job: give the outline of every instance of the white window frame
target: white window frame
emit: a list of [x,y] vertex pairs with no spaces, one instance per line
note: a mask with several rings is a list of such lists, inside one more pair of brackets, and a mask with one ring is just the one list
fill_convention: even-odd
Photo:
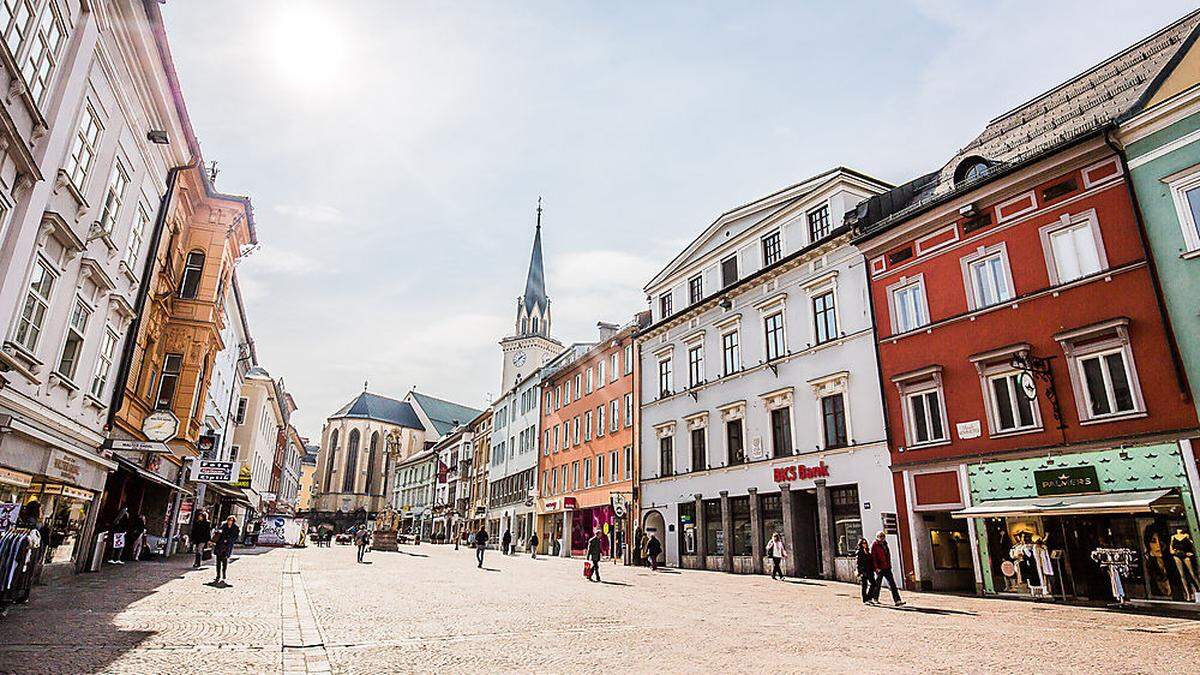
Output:
[[[22,297],[22,302],[16,314],[13,330],[13,343],[30,354],[36,354],[45,326],[45,320],[53,304],[54,293],[60,279],[60,272],[39,254],[35,259],[25,285],[25,293]],[[49,279],[49,291],[45,294],[34,290],[33,283],[35,274],[39,269],[43,270]],[[32,317],[25,317],[25,307],[32,300],[41,309],[39,321],[33,322]],[[22,323],[30,324],[31,328],[25,339],[21,339]],[[29,334],[33,334],[32,344],[28,344]],[[38,316],[35,308],[34,316]]]
[[657,364],[658,384],[658,394],[659,398],[664,398],[673,394],[673,365],[671,356],[658,358]]
[[620,427],[620,405],[617,399],[611,399],[609,406],[609,427],[610,433],[615,433],[619,431]]
[[[908,277],[902,277],[896,282],[886,287],[886,291],[892,335],[897,335],[917,330],[931,324],[928,303],[928,296],[924,282],[923,273]],[[905,292],[913,288],[920,288],[920,304],[913,307],[916,312],[915,322],[913,326],[901,325],[900,316],[897,309],[900,304],[897,298],[898,294]]]
[[[941,371],[941,367],[931,367],[923,370],[893,378],[901,396],[906,442],[909,448],[921,448],[949,444],[953,441],[949,425]],[[930,432],[930,439],[925,441],[917,441],[917,432],[912,399],[919,396],[925,397],[930,394],[934,395],[939,407],[939,418],[943,436],[935,439]],[[932,424],[928,430],[932,433]]]
[[628,428],[633,425],[633,414],[634,410],[633,399],[633,392],[624,394],[624,426]]
[[63,170],[71,184],[80,194],[84,193],[87,179],[95,162],[104,127],[91,101],[85,101],[80,119],[73,138],[70,152]]
[[[704,348],[703,342],[696,342],[686,346],[688,361],[688,384],[689,388],[695,387],[703,383],[705,378]],[[698,353],[698,359],[694,360],[692,357],[694,353]]]
[[[1148,414],[1128,330],[1128,319],[1121,318],[1056,335],[1069,363],[1069,371],[1077,410],[1081,425],[1095,424],[1143,416]],[[1083,368],[1083,359],[1121,352],[1134,406],[1133,410],[1112,412],[1102,415],[1092,415],[1091,410],[1091,401]],[[1107,368],[1105,374],[1106,389],[1111,389]]]
[[136,267],[141,251],[141,247],[145,237],[146,230],[150,223],[150,218],[144,206],[139,203],[135,217],[131,226],[125,255],[122,262],[132,275],[137,276]]
[[[762,257],[762,266],[765,268],[778,262],[783,259],[784,255],[783,238],[781,230],[777,228],[765,234],[760,237],[760,253]],[[767,261],[767,242],[774,236],[777,250],[777,256],[775,261]]]
[[[77,294],[69,310],[63,336],[55,366],[54,372],[69,383],[74,384],[87,342],[87,332],[96,309]],[[66,350],[73,336],[78,340],[78,347],[71,359],[69,370],[63,370],[63,360],[66,356]],[[83,314],[82,326],[76,326],[75,321],[76,314]]]
[[[786,356],[788,352],[787,341],[786,318],[784,309],[781,305],[776,311],[765,312],[762,319],[764,346],[764,360],[769,362]],[[777,318],[779,322],[778,330],[779,336],[778,353],[772,354],[772,344],[771,331],[768,327],[768,322]]]
[[610,382],[616,382],[619,378],[619,353],[614,351],[611,355],[610,360]]
[[606,418],[605,420],[606,405],[602,404],[596,408],[596,437],[599,438],[604,436],[606,432]]
[[114,160],[105,191],[98,221],[103,232],[111,236],[115,231],[126,192],[131,182],[129,171],[119,152]]
[[110,326],[106,326],[103,341],[97,354],[97,358],[93,371],[93,376],[89,388],[90,395],[97,400],[102,400],[107,389],[108,381],[116,351],[116,345],[119,340],[117,333]]
[[[32,99],[40,107],[50,89],[61,54],[68,37],[66,26],[53,0],[49,0],[42,5],[35,21],[19,47],[26,53],[22,55],[14,53],[14,58],[20,65],[21,75]],[[57,34],[57,39],[52,41],[47,32],[52,27]]]
[[[742,370],[741,346],[740,335],[740,327],[735,327],[725,331],[720,334],[722,373],[722,377],[725,377],[736,374]],[[730,336],[734,337],[732,364],[728,358],[726,340]]]
[[[736,252],[721,259],[718,265],[718,273],[720,277],[721,288],[728,288],[736,284],[741,278],[740,264],[738,260],[738,255]],[[725,263],[733,259],[734,267],[734,276],[733,280],[726,282],[724,272]]]
[[1191,207],[1187,197],[1187,192],[1194,189],[1200,188],[1200,165],[1162,179],[1171,191],[1183,237],[1185,251],[1181,256],[1187,258],[1200,255],[1200,225],[1193,215]]
[[[701,301],[704,297],[704,287],[703,274],[696,274],[689,278],[687,282],[688,304],[689,306]],[[694,288],[698,291],[693,298],[693,291]]]
[[[960,262],[968,308],[972,311],[1000,306],[1012,300],[1016,295],[1006,243],[1001,242],[989,247],[980,246],[976,251],[961,258]],[[1002,289],[997,286],[997,300],[986,304],[981,296],[983,291],[976,283],[976,279],[973,270],[974,266],[991,259],[999,259],[1002,266],[1002,273],[1000,281],[1006,286]]]
[[[1044,257],[1051,285],[1057,285],[1074,282],[1109,270],[1109,264],[1106,254],[1106,250],[1095,209],[1090,209],[1079,213],[1062,215],[1059,220],[1040,228],[1039,233],[1042,244]],[[1077,227],[1085,224],[1090,228],[1093,240],[1096,247],[1096,253],[1099,266],[1099,270],[1074,279],[1064,281],[1058,271],[1051,240],[1052,235],[1065,229]]]
[[673,314],[673,292],[669,290],[662,293],[658,296],[660,318],[665,318]]
[[596,390],[606,385],[606,360],[602,358],[598,361],[597,368],[597,381]]

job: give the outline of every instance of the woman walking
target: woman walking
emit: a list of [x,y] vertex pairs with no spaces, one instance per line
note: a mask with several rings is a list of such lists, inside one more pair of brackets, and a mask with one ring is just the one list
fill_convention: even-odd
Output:
[[766,554],[771,558],[772,564],[772,579],[777,579],[784,580],[785,576],[781,568],[781,560],[787,557],[787,551],[780,533],[776,532],[768,544]]
[[235,543],[239,540],[241,533],[234,516],[230,515],[221,527],[217,529],[214,539],[214,554],[216,561],[216,578],[213,584],[225,582],[227,566],[233,551]]
[[871,589],[874,579],[874,565],[872,555],[866,538],[860,538],[857,550],[857,568],[861,587],[862,603],[869,604],[871,600]]

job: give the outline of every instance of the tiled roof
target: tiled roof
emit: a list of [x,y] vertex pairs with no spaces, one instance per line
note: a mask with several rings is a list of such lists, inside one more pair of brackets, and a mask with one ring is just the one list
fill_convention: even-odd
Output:
[[452,432],[456,425],[466,425],[477,417],[482,411],[424,394],[413,391],[409,394],[419,407],[432,422],[440,437]]
[[425,429],[411,404],[364,391],[330,417],[330,419],[347,417],[352,418],[361,418],[382,421],[413,429]]
[[[861,204],[855,218],[860,229],[874,229],[899,219],[927,204],[980,183],[1012,166],[1102,129],[1132,108],[1200,22],[1200,11],[1195,11],[1075,77],[990,121],[981,133],[959,151],[940,170],[909,182],[892,191],[872,198],[873,204]],[[955,182],[955,172],[963,161],[973,157],[981,158],[992,165],[983,175],[968,182]]]

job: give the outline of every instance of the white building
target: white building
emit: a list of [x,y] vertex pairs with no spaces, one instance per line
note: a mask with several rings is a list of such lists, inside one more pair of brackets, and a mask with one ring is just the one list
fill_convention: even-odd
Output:
[[212,459],[231,460],[236,459],[233,451],[233,422],[236,417],[246,413],[240,397],[246,374],[257,360],[241,295],[237,275],[233,274],[232,281],[234,302],[225,302],[224,307],[224,326],[221,337],[225,346],[213,360],[210,383],[207,390],[203,416],[204,433],[214,436],[216,440],[212,454]]
[[182,108],[173,95],[174,70],[164,65],[165,44],[157,4],[139,1],[25,0],[1,4],[0,85],[7,94],[0,103],[0,322],[0,468],[6,477],[0,486],[0,502],[40,500],[42,517],[53,530],[48,560],[54,568],[81,568],[88,560],[102,490],[114,462],[100,454],[125,339],[132,320],[169,169],[192,161],[194,142]]
[[765,545],[775,531],[783,535],[791,553],[786,570],[790,575],[855,579],[853,552],[860,536],[871,539],[895,510],[863,257],[851,244],[842,217],[860,201],[889,186],[856,172],[840,167],[722,214],[646,286],[654,322],[639,337],[641,403],[639,437],[642,529],[660,538],[669,564],[747,573],[761,571]]
[[250,485],[243,489],[255,513],[261,514],[267,503],[272,502],[272,472],[279,435],[283,427],[285,414],[273,380],[268,372],[260,366],[254,366],[246,375],[241,398],[245,400],[245,413],[241,414],[242,405],[239,401],[239,414],[235,431],[233,448],[239,465],[239,477],[243,482],[248,476]]
[[437,455],[437,478],[433,508],[435,537],[444,536],[448,542],[460,535],[468,514],[469,492],[469,468],[471,460],[473,434],[465,422],[452,431],[434,446],[433,450]]

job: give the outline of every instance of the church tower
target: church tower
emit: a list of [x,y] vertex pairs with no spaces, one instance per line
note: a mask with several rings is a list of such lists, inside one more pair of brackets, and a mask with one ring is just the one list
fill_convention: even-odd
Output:
[[517,299],[514,333],[500,341],[503,361],[501,392],[507,392],[517,382],[532,373],[562,351],[563,345],[550,336],[551,324],[550,302],[546,292],[541,239],[541,201],[539,197],[536,229],[524,293]]

